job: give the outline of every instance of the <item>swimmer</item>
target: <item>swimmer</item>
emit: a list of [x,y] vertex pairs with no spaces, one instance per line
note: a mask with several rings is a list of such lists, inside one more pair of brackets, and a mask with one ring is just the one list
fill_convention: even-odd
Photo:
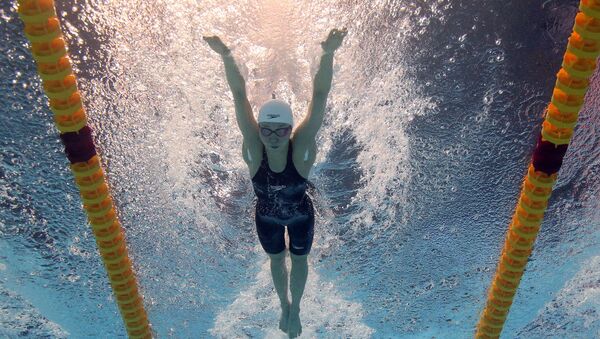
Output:
[[[316,157],[317,148],[316,135],[322,124],[328,95],[332,80],[334,53],[341,45],[348,31],[344,28],[331,30],[326,40],[321,42],[322,54],[319,67],[314,79],[312,97],[307,114],[301,123],[293,130],[294,125],[291,107],[285,101],[274,99],[265,102],[259,109],[258,119],[255,119],[246,94],[245,81],[240,73],[229,48],[224,44],[218,36],[207,36],[203,37],[210,47],[221,56],[224,63],[226,76],[230,88],[233,93],[237,122],[243,136],[242,156],[248,166],[257,200],[255,218],[256,228],[261,245],[270,257],[270,267],[273,281],[282,309],[279,328],[288,334],[288,338],[294,338],[303,333],[300,318],[300,302],[304,291],[308,272],[307,257],[312,246],[314,222],[314,212],[311,200],[305,192],[308,184],[307,179]],[[287,250],[284,237],[286,225],[289,233],[291,266],[289,288],[292,302],[288,299],[288,275],[285,260]]]

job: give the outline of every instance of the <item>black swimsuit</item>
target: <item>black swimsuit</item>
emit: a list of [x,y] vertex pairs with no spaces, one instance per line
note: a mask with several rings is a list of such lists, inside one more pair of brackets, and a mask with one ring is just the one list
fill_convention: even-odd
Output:
[[314,221],[314,211],[311,199],[305,192],[310,183],[298,173],[293,163],[292,156],[292,142],[290,141],[285,169],[278,173],[271,171],[268,165],[268,160],[265,149],[263,147],[263,158],[259,169],[252,179],[253,186],[257,197],[256,212],[256,223],[258,236],[263,249],[268,253],[274,254],[279,253],[286,248],[284,239],[285,225],[287,225],[290,239],[290,252],[297,255],[303,255],[309,253],[312,245]]

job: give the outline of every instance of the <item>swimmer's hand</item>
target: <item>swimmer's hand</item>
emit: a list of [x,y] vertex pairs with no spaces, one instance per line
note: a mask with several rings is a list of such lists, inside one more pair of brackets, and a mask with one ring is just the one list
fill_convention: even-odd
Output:
[[343,28],[340,30],[334,28],[330,32],[326,40],[326,41],[321,42],[322,49],[327,53],[332,53],[340,47],[342,43],[344,38],[347,34],[347,29]]
[[212,50],[213,50],[222,56],[230,54],[230,50],[221,40],[218,36],[203,36],[203,39],[208,43]]

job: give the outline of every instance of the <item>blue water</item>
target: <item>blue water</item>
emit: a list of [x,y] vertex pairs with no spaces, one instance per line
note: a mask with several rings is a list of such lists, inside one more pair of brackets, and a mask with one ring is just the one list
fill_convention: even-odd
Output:
[[[348,27],[350,33],[335,58],[334,81],[323,126],[318,135],[319,154],[310,178],[320,191],[314,198],[317,214],[315,241],[309,260],[309,276],[302,304],[303,338],[472,338],[535,143],[576,12],[577,1],[359,1],[130,1],[72,0],[56,2],[96,143],[125,232],[149,318],[158,338],[285,338],[277,329],[279,311],[266,257],[254,232],[252,187],[241,154],[241,140],[221,62],[200,38],[202,34],[219,34],[232,48],[245,76],[251,105],[256,108],[274,92],[292,104],[297,121],[305,114],[318,61],[319,43],[333,27]],[[55,338],[122,337],[126,335],[41,86],[13,1],[2,1],[0,11],[0,337]],[[595,74],[532,255],[501,337],[505,338],[600,338],[600,139],[600,78]]]

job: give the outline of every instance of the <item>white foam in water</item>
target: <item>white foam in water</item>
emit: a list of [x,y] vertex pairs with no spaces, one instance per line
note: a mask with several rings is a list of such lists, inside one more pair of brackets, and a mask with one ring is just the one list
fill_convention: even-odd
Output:
[[[254,280],[250,282],[244,290],[240,292],[236,299],[216,316],[214,326],[208,331],[214,336],[220,338],[243,338],[247,336],[251,337],[272,338],[288,338],[285,334],[278,329],[279,319],[281,312],[279,301],[274,289],[271,276],[269,259],[262,262],[261,269]],[[374,330],[362,322],[363,313],[362,304],[345,300],[332,283],[321,280],[309,258],[309,266],[308,277],[301,305],[300,317],[302,322],[302,334],[299,338],[313,338],[319,336],[353,338],[366,338],[372,335]],[[291,263],[288,255],[286,264],[289,271]]]

